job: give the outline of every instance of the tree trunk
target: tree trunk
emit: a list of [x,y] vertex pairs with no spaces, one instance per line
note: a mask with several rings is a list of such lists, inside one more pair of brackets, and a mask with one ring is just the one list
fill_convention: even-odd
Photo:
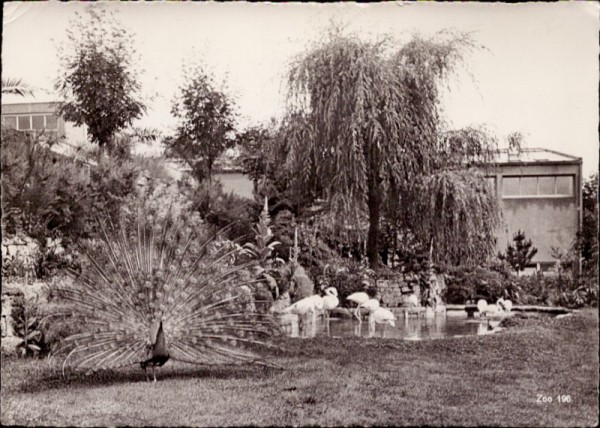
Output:
[[367,201],[369,213],[369,227],[367,241],[367,258],[371,269],[377,269],[380,264],[380,259],[378,250],[378,246],[380,230],[379,225],[381,213],[382,198],[381,197],[381,180],[376,169],[370,169],[368,180]]

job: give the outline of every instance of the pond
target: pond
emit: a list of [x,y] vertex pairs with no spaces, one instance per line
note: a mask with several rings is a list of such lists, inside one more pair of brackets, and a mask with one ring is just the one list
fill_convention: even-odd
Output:
[[[396,316],[395,326],[377,324],[373,337],[394,338],[408,340],[424,340],[448,337],[454,337],[489,334],[495,332],[500,319],[492,319],[488,325],[488,319],[468,318],[465,311],[450,311],[438,314],[431,318],[412,316],[405,318],[402,311],[394,311]],[[369,337],[369,323],[365,318],[361,324],[356,318],[339,318],[331,316],[328,334],[333,337],[345,337],[354,336]],[[318,318],[315,327],[308,321],[304,327],[301,320],[298,327],[285,329],[290,337],[311,337],[323,335],[327,335],[327,325],[323,318]]]

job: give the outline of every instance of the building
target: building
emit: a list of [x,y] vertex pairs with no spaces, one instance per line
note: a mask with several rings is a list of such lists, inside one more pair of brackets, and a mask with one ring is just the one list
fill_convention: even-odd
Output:
[[514,152],[502,149],[488,176],[488,180],[495,190],[501,210],[503,223],[497,233],[497,251],[504,251],[518,229],[522,230],[538,250],[532,261],[530,268],[540,268],[545,271],[555,265],[556,260],[553,256],[553,248],[565,252],[571,247],[581,226],[582,206],[582,159],[547,149],[532,148]]
[[66,121],[56,114],[59,104],[54,97],[49,95],[21,96],[8,94],[2,96],[2,104],[1,121],[3,129],[9,128],[33,135],[41,135],[41,141],[45,137],[58,142],[52,146],[52,150],[64,155],[75,156],[81,148],[90,147],[85,126],[77,126],[73,123]]
[[50,137],[57,138],[62,138],[66,137],[71,144],[83,143],[87,142],[87,135],[85,126],[77,126],[74,124],[66,121],[56,113],[60,104],[51,96],[39,95],[34,97],[32,96],[2,95],[2,110],[1,115],[3,128],[10,128],[29,133],[39,133],[43,132]]
[[[65,120],[57,114],[59,103],[56,97],[50,94],[37,94],[33,96],[21,96],[9,94],[2,96],[2,129],[9,128],[33,135],[41,135],[41,142],[46,138],[54,140],[51,150],[57,153],[74,158],[84,151],[88,151],[94,148],[87,134],[87,129],[86,125],[78,126],[71,122]],[[146,143],[136,143],[132,148],[132,154],[143,156],[151,156],[162,155],[162,149]]]

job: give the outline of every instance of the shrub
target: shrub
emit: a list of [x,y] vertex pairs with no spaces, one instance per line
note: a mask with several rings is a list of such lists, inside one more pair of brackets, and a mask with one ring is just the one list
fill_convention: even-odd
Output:
[[[104,156],[99,158],[97,164],[84,162],[60,155],[51,150],[55,141],[42,142],[39,138],[32,138],[16,131],[2,130],[2,173],[3,232],[10,236],[22,232],[35,239],[41,247],[45,246],[47,239],[61,239],[66,252],[71,251],[72,244],[82,238],[92,237],[97,233],[95,220],[98,215],[106,216],[116,221],[120,208],[134,190],[137,177],[137,171],[133,163]],[[54,254],[44,254],[40,260],[41,267],[36,271],[42,276],[62,263]]]
[[456,267],[446,269],[446,289],[444,298],[447,303],[454,304],[463,304],[468,300],[473,300],[484,299],[490,302],[494,302],[500,298],[512,297],[508,291],[505,280],[502,274],[489,268],[481,267],[472,268],[464,267]]
[[37,296],[32,298],[27,298],[22,295],[18,295],[13,301],[13,305],[11,314],[14,324],[15,334],[21,340],[17,345],[17,351],[22,356],[38,356],[44,346],[44,339],[43,334],[40,330],[40,315],[37,303],[38,299]]
[[514,244],[508,244],[505,253],[499,253],[498,256],[501,260],[506,260],[513,268],[518,273],[524,270],[538,251],[533,245],[531,240],[526,239],[525,232],[518,230],[513,236],[513,240]]
[[296,301],[309,296],[313,295],[315,291],[314,287],[314,283],[308,275],[305,270],[300,264],[294,270],[292,277],[293,289],[291,291],[292,301]]
[[598,300],[598,282],[585,277],[579,277],[575,278],[563,277],[561,290],[558,294],[555,300],[555,304],[571,308],[580,308],[584,306],[597,306]]
[[[343,263],[333,266],[327,266],[321,274],[317,276],[321,291],[327,287],[335,287],[338,292],[338,297],[340,301],[340,306],[344,307],[348,306],[347,297],[351,294],[357,292],[367,292],[371,297],[375,297],[377,290],[375,283],[374,272],[365,268],[357,262],[345,260]],[[370,283],[367,287],[366,282]]]
[[44,279],[56,274],[57,272],[69,269],[77,271],[81,269],[80,262],[80,256],[78,252],[74,250],[67,252],[63,249],[56,246],[52,246],[44,245],[39,248],[34,268],[35,274],[38,279]]
[[517,298],[516,303],[534,305],[551,305],[554,299],[556,285],[560,283],[554,280],[554,278],[546,277],[540,274],[535,275],[528,275],[512,279],[519,291],[517,294]]

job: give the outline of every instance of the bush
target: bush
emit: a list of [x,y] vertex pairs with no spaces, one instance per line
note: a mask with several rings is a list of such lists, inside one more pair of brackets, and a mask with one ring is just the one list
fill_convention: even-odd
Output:
[[444,298],[447,303],[454,304],[463,304],[468,300],[473,300],[484,299],[489,302],[494,302],[501,298],[510,298],[512,297],[507,286],[504,276],[500,273],[491,269],[482,267],[471,268],[463,267],[448,268],[445,273],[447,286]]
[[290,294],[292,298],[292,302],[299,300],[306,297],[312,296],[315,292],[314,282],[310,278],[303,267],[299,264],[294,270],[292,277],[293,289],[290,290]]
[[489,302],[494,302],[499,298],[510,299],[514,304],[533,305],[555,305],[576,308],[584,306],[597,305],[598,293],[598,284],[595,279],[583,276],[575,277],[571,275],[544,275],[540,274],[519,276],[513,274],[505,262],[497,261],[486,267],[471,268],[461,267],[447,267],[443,271],[446,275],[446,287],[445,302],[452,304],[463,304],[468,300],[485,299]]
[[13,301],[11,315],[14,323],[14,327],[16,335],[20,340],[17,346],[17,352],[22,356],[39,356],[44,347],[44,337],[42,331],[40,331],[40,312],[37,304],[38,298],[27,298],[22,295],[18,295]]
[[[40,247],[44,247],[48,239],[60,239],[67,253],[71,250],[71,244],[83,238],[93,237],[97,233],[96,217],[102,215],[116,221],[120,208],[135,189],[137,177],[137,171],[133,163],[104,156],[93,162],[86,163],[53,152],[51,148],[55,141],[43,142],[38,138],[32,138],[16,131],[2,130],[2,173],[3,232],[10,236],[22,232],[36,240]],[[45,276],[48,271],[59,267],[63,262],[54,254],[46,253],[39,262],[38,274]]]
[[[360,264],[352,261],[346,261],[344,263],[334,267],[327,266],[322,274],[317,276],[318,283],[320,284],[320,290],[324,290],[327,287],[336,287],[341,307],[348,307],[347,297],[351,294],[357,292],[367,292],[371,297],[375,297],[377,293],[377,289],[375,285],[374,273],[368,269],[364,269]],[[366,286],[365,282],[372,285]]]
[[64,251],[64,249],[53,246],[45,245],[39,248],[34,268],[36,277],[39,279],[44,279],[56,274],[57,273],[68,269],[78,271],[81,269],[79,253],[73,250],[69,252]]
[[598,302],[598,282],[592,279],[584,277],[579,277],[575,279],[568,277],[562,277],[561,290],[555,300],[555,304],[571,308],[580,308],[584,306],[592,306],[596,307]]

